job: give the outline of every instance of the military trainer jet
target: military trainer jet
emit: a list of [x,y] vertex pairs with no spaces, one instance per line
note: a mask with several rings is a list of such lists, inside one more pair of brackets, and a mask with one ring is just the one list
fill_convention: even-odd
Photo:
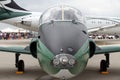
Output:
[[[14,47],[0,47],[0,51],[11,52],[15,53],[16,57],[15,56],[16,59],[15,64],[16,62],[16,66],[20,72],[24,72],[24,62],[23,60],[19,60],[19,56],[22,54],[26,54],[31,55],[39,61],[41,68],[51,76],[57,78],[64,80],[71,78],[76,76],[83,71],[86,67],[88,60],[94,56],[94,55],[103,54],[107,57],[105,58],[107,59],[101,60],[100,67],[100,72],[106,72],[110,62],[109,61],[109,57],[110,53],[116,52],[120,52],[120,46],[103,46],[101,47],[96,45],[94,41],[91,39],[89,39],[88,34],[87,27],[85,23],[84,17],[83,17],[81,12],[77,9],[69,6],[61,5],[49,9],[44,12],[41,16],[39,22],[39,28],[38,33],[39,33],[37,38],[31,40],[31,41],[30,45],[24,48],[24,47]],[[14,17],[13,20],[16,17],[20,16],[21,12],[15,13],[17,12],[10,11],[5,8],[1,8],[0,13],[5,17],[0,19],[4,20],[9,19],[9,18]],[[11,0],[12,2],[8,4],[6,5],[13,8],[12,4],[15,1]],[[23,14],[24,12],[21,14],[26,15],[30,14],[28,13]],[[19,9],[21,8],[17,7],[15,8],[19,8]],[[1,0],[4,1],[6,0]],[[2,12],[3,10],[3,14]]]

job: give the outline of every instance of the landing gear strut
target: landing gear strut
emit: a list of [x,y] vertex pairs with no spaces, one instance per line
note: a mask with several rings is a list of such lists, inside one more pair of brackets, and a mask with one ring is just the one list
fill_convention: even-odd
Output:
[[16,53],[15,56],[15,65],[17,69],[18,67],[18,72],[24,72],[24,61],[23,60],[19,60],[19,58],[20,54],[18,53]]
[[110,63],[109,59],[111,59],[109,57],[111,56],[107,53],[106,55],[105,53],[106,60],[101,60],[100,65],[100,72],[102,73],[103,72],[107,72],[107,68],[109,68]]

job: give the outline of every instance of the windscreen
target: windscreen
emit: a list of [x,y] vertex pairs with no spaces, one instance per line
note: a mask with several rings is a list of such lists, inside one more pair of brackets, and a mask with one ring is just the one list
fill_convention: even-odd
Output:
[[47,10],[43,13],[40,19],[40,24],[46,23],[52,21],[50,20],[57,21],[70,21],[74,20],[78,21],[82,21],[83,17],[82,19],[82,15],[81,12],[77,9],[67,6],[56,6],[58,7],[54,7]]

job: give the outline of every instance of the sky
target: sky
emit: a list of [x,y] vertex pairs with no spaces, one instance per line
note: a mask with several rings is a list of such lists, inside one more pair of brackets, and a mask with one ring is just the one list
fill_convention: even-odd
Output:
[[28,10],[32,11],[36,11],[43,12],[47,9],[54,6],[62,4],[69,5],[81,10],[81,12],[85,15],[105,16],[110,17],[108,16],[113,17],[120,17],[120,0],[14,0],[21,6],[22,6]]
[[[103,16],[108,17],[120,17],[120,0],[15,0],[16,3],[22,7],[33,12],[43,12],[47,9],[51,7],[53,7],[57,5],[62,5],[60,4],[72,6],[78,9],[82,12],[83,15],[88,16],[94,16],[105,17]],[[4,25],[7,26],[9,25]]]

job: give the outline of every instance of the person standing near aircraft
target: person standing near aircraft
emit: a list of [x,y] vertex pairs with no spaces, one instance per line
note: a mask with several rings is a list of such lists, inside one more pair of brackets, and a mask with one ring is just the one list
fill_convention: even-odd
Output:
[[2,38],[2,32],[0,32],[0,41]]

